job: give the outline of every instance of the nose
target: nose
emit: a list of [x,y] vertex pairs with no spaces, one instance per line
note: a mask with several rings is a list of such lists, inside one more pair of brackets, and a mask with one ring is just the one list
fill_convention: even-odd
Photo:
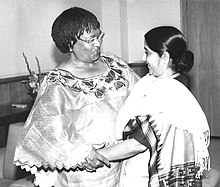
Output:
[[94,46],[99,47],[101,46],[102,42],[101,40],[96,39],[94,42]]
[[142,56],[142,61],[146,61],[146,55],[145,52]]

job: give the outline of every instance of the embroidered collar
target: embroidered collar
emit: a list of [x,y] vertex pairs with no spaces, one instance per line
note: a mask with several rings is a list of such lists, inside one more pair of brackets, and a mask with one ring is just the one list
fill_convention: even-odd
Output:
[[57,68],[54,68],[48,75],[47,80],[51,82],[58,82],[69,89],[70,89],[75,92],[82,92],[85,94],[92,93],[90,92],[94,93],[97,98],[101,98],[104,96],[105,92],[106,89],[114,91],[126,86],[127,84],[127,79],[126,81],[123,75],[123,69],[125,69],[125,66],[121,66],[118,62],[111,58],[107,57],[102,57],[104,62],[108,65],[108,70],[102,74],[99,75],[95,77],[84,78],[80,78],[75,76],[68,71]]

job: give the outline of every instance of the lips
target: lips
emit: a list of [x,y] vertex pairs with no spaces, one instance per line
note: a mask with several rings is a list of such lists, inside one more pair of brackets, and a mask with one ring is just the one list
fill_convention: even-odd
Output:
[[100,49],[96,50],[95,49],[94,54],[96,54],[100,55],[101,51]]
[[97,60],[100,56],[101,52],[100,48],[99,50],[94,50],[91,55],[93,56],[91,57],[95,60]]

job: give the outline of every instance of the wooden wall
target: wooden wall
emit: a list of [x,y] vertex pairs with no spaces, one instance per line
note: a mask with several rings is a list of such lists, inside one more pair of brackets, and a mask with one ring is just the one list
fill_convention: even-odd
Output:
[[27,93],[27,89],[26,89],[24,84],[21,83],[22,80],[24,80],[28,79],[28,76],[16,76],[18,77],[6,78],[0,79],[0,105],[5,105],[15,103],[20,103],[24,102],[29,101],[32,99]]
[[[27,89],[26,89],[24,84],[21,83],[22,80],[24,80],[28,79],[28,75],[26,76],[20,76],[0,79],[0,147],[4,147],[6,144],[8,130],[8,126],[12,123],[20,121],[25,121],[32,106],[33,101],[31,97],[27,93]],[[24,104],[28,104],[28,108],[20,109],[12,108],[11,104],[13,103]]]
[[192,69],[189,73],[190,79],[190,89],[197,99],[202,107],[207,117],[210,126],[211,132],[211,136],[220,137],[220,124],[219,126],[220,118],[220,62],[219,64],[220,55],[220,0],[214,0],[210,1],[206,0],[183,0],[182,2],[183,31],[186,37],[188,44],[189,49],[194,53],[194,65]]

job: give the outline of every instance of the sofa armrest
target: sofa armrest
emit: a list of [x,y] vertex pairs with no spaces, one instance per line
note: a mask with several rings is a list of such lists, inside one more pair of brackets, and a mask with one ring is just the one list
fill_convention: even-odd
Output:
[[6,148],[4,147],[5,148],[0,148],[0,178],[4,178],[3,171],[4,160]]
[[210,169],[209,171],[204,171],[203,175],[202,186],[203,187],[219,187],[220,185],[220,173],[219,171],[214,169]]
[[11,183],[9,187],[35,187],[34,182],[34,175],[29,175],[27,176],[16,181],[15,180],[12,184]]

